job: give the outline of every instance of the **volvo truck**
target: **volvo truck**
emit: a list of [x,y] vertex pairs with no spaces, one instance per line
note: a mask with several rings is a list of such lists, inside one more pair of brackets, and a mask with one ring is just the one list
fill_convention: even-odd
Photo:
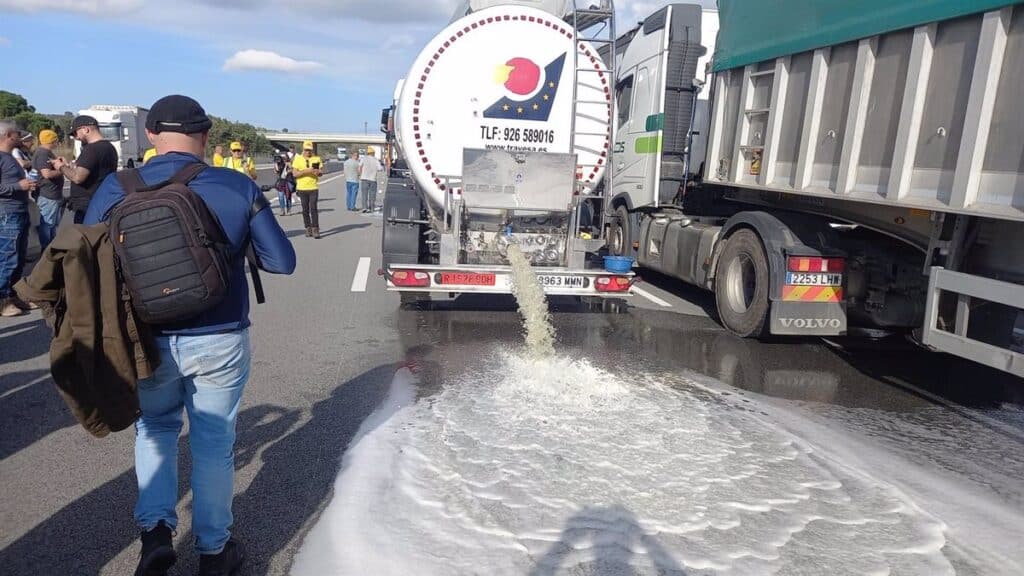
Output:
[[904,332],[922,345],[1024,376],[1021,335],[1024,331],[1024,60],[1024,3],[1002,0],[838,0],[811,5],[801,0],[766,2],[719,0],[717,12],[686,4],[667,5],[618,38],[602,55],[615,68],[614,163],[606,204],[608,250],[635,259],[638,265],[713,291],[721,324],[739,336],[841,336],[864,332]]
[[[119,105],[94,105],[86,109],[79,111],[79,115],[88,115],[96,118],[101,135],[114,146],[118,154],[118,169],[129,167],[141,166],[145,150],[151,146],[145,132],[145,127],[148,114],[148,109],[139,106]],[[81,142],[75,141],[75,156],[79,156],[81,149]]]

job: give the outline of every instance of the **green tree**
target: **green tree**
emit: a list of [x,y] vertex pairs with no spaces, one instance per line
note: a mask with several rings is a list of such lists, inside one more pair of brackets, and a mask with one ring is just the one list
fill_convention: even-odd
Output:
[[26,99],[22,96],[8,91],[0,90],[0,118],[14,118],[18,115],[25,112],[35,112],[35,108],[29,105]]
[[245,144],[250,154],[262,154],[272,151],[272,147],[269,141],[265,138],[257,127],[247,123],[235,122],[212,115],[210,117],[213,123],[209,135],[208,153],[212,155],[213,146],[220,145],[227,147],[232,141],[239,141]]

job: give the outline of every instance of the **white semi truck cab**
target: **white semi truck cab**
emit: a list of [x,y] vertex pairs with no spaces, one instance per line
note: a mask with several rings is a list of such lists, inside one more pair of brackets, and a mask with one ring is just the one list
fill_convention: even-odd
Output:
[[[88,115],[96,118],[99,125],[99,129],[104,138],[113,144],[118,153],[118,169],[133,166],[141,166],[145,150],[150,147],[145,131],[145,126],[148,114],[148,109],[136,106],[118,105],[94,105],[89,108],[79,111],[79,115]],[[75,141],[75,157],[81,153],[81,142]]]

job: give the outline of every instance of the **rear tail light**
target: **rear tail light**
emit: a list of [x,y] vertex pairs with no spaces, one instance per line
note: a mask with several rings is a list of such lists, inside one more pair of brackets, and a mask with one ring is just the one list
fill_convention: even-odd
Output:
[[788,270],[792,272],[809,272],[813,273],[822,272],[842,273],[845,269],[845,259],[841,258],[799,257],[789,257],[787,263]]
[[397,286],[404,287],[430,287],[430,279],[428,274],[420,271],[404,270],[397,270],[391,273],[392,282]]
[[595,289],[599,292],[627,292],[630,288],[632,281],[629,277],[623,276],[603,276],[595,279]]

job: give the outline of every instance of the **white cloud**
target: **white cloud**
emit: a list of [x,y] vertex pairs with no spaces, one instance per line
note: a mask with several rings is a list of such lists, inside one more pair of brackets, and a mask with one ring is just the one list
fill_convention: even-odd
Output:
[[9,10],[26,12],[57,11],[75,12],[100,16],[110,16],[135,11],[143,5],[143,0],[0,0],[0,11]]
[[241,71],[248,70],[261,70],[297,74],[318,72],[324,68],[323,64],[313,61],[302,61],[287,57],[271,51],[247,49],[239,51],[225,61],[223,69],[228,71],[237,70]]

